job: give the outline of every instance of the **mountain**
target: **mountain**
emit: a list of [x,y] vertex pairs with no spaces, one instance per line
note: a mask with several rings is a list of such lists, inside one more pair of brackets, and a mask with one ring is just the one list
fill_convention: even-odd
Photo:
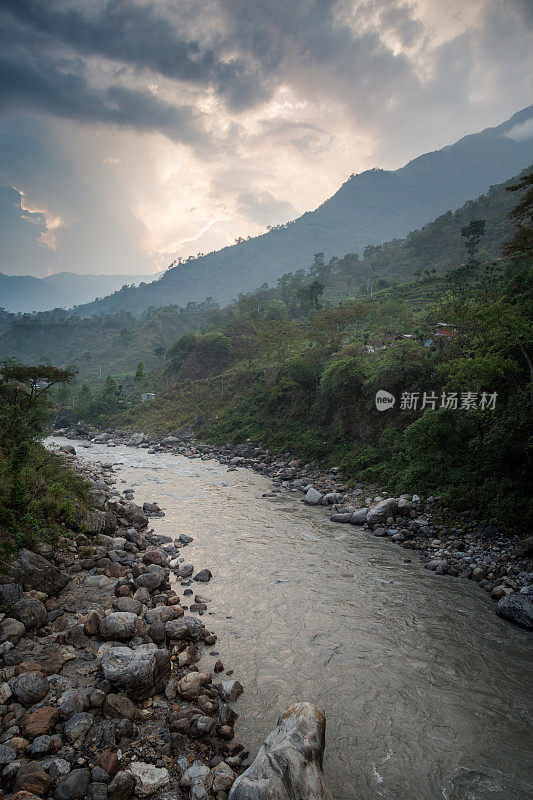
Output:
[[[220,319],[232,318],[234,314],[217,310],[216,304],[204,302],[200,304],[190,303],[185,307],[170,306],[148,310],[138,317],[123,311],[104,316],[78,318],[63,310],[20,316],[0,312],[0,360],[13,356],[27,364],[52,363],[61,367],[75,365],[82,377],[91,379],[110,373],[116,377],[132,373],[141,359],[149,370],[161,362],[162,352],[170,347],[180,335],[191,330],[207,330]],[[349,297],[367,296],[366,275],[374,274],[376,288],[380,287],[380,279],[397,280],[401,285],[390,287],[391,297],[408,298],[413,308],[433,290],[445,291],[442,274],[460,264],[465,259],[465,248],[460,229],[473,219],[485,219],[486,233],[481,242],[478,256],[482,261],[500,257],[502,244],[512,236],[512,227],[508,215],[518,199],[505,189],[519,179],[513,178],[506,183],[491,188],[488,193],[468,202],[455,212],[448,212],[403,239],[397,239],[368,249],[362,261],[349,254],[327,267],[320,279],[325,286],[324,299],[335,304]],[[257,293],[263,305],[282,296],[289,305],[296,299],[301,282],[288,280],[284,288]],[[417,273],[436,269],[437,277],[412,284],[406,283]],[[308,274],[304,282],[310,284],[315,278]]]
[[315,252],[324,252],[326,258],[348,252],[362,252],[367,245],[375,245],[405,235],[447,211],[456,209],[464,203],[518,173],[533,161],[533,106],[529,106],[500,125],[463,138],[451,146],[420,156],[396,171],[373,169],[350,177],[333,196],[312,212],[307,212],[296,220],[260,236],[186,262],[168,271],[158,280],[146,286],[120,291],[76,310],[81,316],[127,310],[137,314],[148,308],[172,304],[186,305],[190,301],[201,301],[207,296],[224,303],[267,282],[274,283],[282,274],[309,265]]
[[30,276],[11,276],[0,273],[0,307],[12,312],[23,312],[44,311],[56,308],[69,308],[75,305],[87,303],[116,291],[125,285],[138,284],[142,282],[149,282],[158,276],[152,275],[80,275],[69,272],[62,272],[42,278],[37,278]]

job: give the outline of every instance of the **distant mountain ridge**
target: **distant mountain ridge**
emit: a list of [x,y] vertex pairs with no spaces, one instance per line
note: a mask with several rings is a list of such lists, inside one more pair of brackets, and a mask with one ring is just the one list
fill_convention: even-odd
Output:
[[153,280],[157,275],[81,275],[70,272],[61,272],[40,279],[32,276],[6,275],[0,272],[0,306],[11,312],[21,312],[44,311],[56,308],[69,308],[73,306],[90,302],[100,297],[104,297],[125,285],[137,284]]
[[[309,264],[315,252],[325,252],[326,258],[348,252],[362,252],[365,247],[400,237],[485,192],[493,185],[500,183],[517,174],[533,161],[533,134],[524,136],[525,124],[533,120],[533,106],[529,106],[500,125],[463,138],[454,144],[420,156],[396,171],[373,169],[351,177],[337,192],[314,211],[305,213],[295,221],[254,238],[187,262],[167,271],[159,280],[139,288],[122,291],[78,309],[81,316],[125,310],[138,314],[150,307],[159,307],[172,303],[184,306],[190,301],[198,302],[210,297],[223,304],[267,282],[272,284],[283,274]],[[520,127],[520,134],[513,138],[513,130]]]

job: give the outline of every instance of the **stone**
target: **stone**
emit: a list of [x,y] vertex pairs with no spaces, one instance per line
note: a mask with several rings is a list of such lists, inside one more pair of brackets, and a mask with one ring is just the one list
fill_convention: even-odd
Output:
[[194,566],[191,564],[183,564],[178,568],[177,573],[178,576],[184,578],[190,577],[194,571]]
[[99,631],[99,626],[102,620],[101,615],[95,610],[93,610],[88,613],[84,623],[83,629],[86,636],[96,636]]
[[170,777],[168,770],[165,768],[160,768],[148,763],[138,761],[130,763],[128,769],[135,779],[136,793],[141,797],[148,797],[154,794],[161,788],[169,783]]
[[78,745],[82,743],[86,735],[93,724],[94,718],[92,714],[84,712],[76,714],[66,721],[64,728],[65,735],[73,745]]
[[180,696],[186,699],[194,699],[198,697],[201,692],[204,685],[211,683],[212,679],[210,673],[190,672],[178,681],[177,689]]
[[210,581],[212,574],[209,569],[202,569],[194,576],[193,580],[200,582],[204,582],[206,583]]
[[287,708],[278,721],[278,727],[268,736],[250,767],[234,781],[228,800],[292,800],[297,797],[307,800],[331,800],[331,796],[325,784],[322,768],[325,739],[325,717],[323,712],[309,703],[295,703]]
[[22,549],[18,554],[17,558],[7,564],[2,564],[1,571],[16,582],[22,585],[25,590],[32,589],[44,592],[49,595],[54,595],[63,589],[70,580],[70,576],[60,570],[48,560],[41,556],[26,549]]
[[310,487],[307,491],[304,498],[304,503],[313,506],[318,505],[321,503],[323,496],[322,494],[312,487]]
[[350,523],[354,525],[363,525],[366,521],[369,512],[368,508],[360,508],[353,512],[352,517],[351,515]]
[[15,792],[23,791],[36,794],[39,798],[46,794],[53,784],[53,779],[47,774],[42,765],[35,761],[31,761],[22,765],[18,771],[16,776],[14,788]]
[[111,693],[106,697],[103,708],[104,715],[109,718],[122,718],[132,720],[134,719],[136,712],[136,707],[132,701],[124,694],[115,694]]
[[69,689],[60,696],[58,700],[58,706],[60,715],[63,720],[66,720],[77,714],[83,712],[85,705],[83,696],[77,689]]
[[158,589],[163,581],[164,575],[163,571],[161,568],[157,571],[151,571],[141,574],[135,579],[134,584],[136,589],[145,588],[151,593]]
[[14,645],[23,637],[26,632],[26,629],[22,622],[11,617],[5,617],[0,623],[0,642],[11,641]]
[[71,770],[71,766],[69,762],[65,759],[60,757],[55,757],[50,760],[47,769],[49,775],[56,780],[68,774]]
[[123,771],[119,771],[108,785],[108,800],[129,800],[134,792],[136,782],[134,776],[129,772]]
[[53,740],[51,736],[47,735],[42,735],[35,738],[26,751],[32,758],[38,758],[47,754],[50,753],[53,747]]
[[533,630],[533,596],[524,594],[514,594],[501,598],[498,603],[495,611],[499,616],[512,621],[517,625],[528,630]]
[[0,744],[0,766],[2,768],[8,764],[16,759],[16,751],[10,747],[4,744]]
[[10,688],[8,683],[4,682],[0,684],[0,705],[6,705],[9,701],[12,696],[12,692]]
[[106,774],[112,778],[119,772],[119,760],[117,754],[109,750],[105,750],[100,753],[96,760],[96,765],[105,771]]
[[153,694],[163,692],[170,675],[170,653],[165,649],[154,650],[147,646],[143,646],[133,650],[126,647],[113,647],[102,657],[102,668],[105,678],[117,689],[124,691],[131,698],[140,700],[148,698]]
[[89,787],[91,778],[89,770],[85,769],[73,769],[69,774],[61,778],[58,783],[56,791],[56,796],[57,800],[81,800],[86,797]]
[[195,760],[192,765],[187,768],[183,773],[179,782],[182,789],[188,789],[196,783],[202,783],[207,782],[211,770],[199,760]]
[[47,680],[41,673],[35,672],[29,672],[18,675],[8,683],[13,694],[20,703],[27,708],[41,701],[49,693],[49,685]]
[[59,718],[59,710],[51,706],[44,706],[31,713],[25,722],[25,731],[27,736],[31,739],[48,733],[52,730]]
[[223,700],[233,702],[242,694],[244,690],[242,685],[239,681],[233,680],[225,681],[216,686],[219,695]]
[[136,600],[131,597],[120,597],[113,601],[113,610],[119,612],[127,612],[132,613],[138,616],[142,613],[142,603]]
[[113,612],[101,620],[99,627],[99,633],[102,638],[108,640],[129,640],[136,634],[137,618],[135,614],[128,612]]
[[6,606],[10,607],[20,599],[22,594],[22,589],[20,585],[16,583],[9,583],[1,584],[0,582],[0,606]]
[[223,761],[212,768],[208,778],[207,784],[212,793],[215,794],[222,791],[228,792],[235,780],[236,776],[231,767]]
[[187,637],[189,629],[186,623],[182,618],[177,620],[170,620],[166,622],[164,628],[165,632],[169,639],[179,640]]
[[34,630],[37,628],[42,628],[48,618],[48,614],[43,604],[40,600],[35,600],[30,597],[25,597],[14,604],[11,609],[11,615],[25,626],[29,630]]
[[397,511],[398,502],[396,498],[386,498],[386,499],[379,501],[374,507],[369,510],[365,521],[370,525],[373,525],[377,523],[383,522],[389,517],[394,515]]

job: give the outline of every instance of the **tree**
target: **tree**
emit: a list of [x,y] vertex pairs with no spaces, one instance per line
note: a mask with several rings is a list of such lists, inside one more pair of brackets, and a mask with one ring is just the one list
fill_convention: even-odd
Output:
[[12,358],[0,363],[0,447],[6,444],[13,446],[39,438],[43,426],[50,407],[47,395],[52,387],[70,382],[77,372],[73,370],[63,370],[55,367],[43,365],[35,366],[24,366]]
[[509,215],[510,219],[516,224],[514,235],[512,239],[504,244],[502,251],[505,256],[530,256],[533,252],[533,170],[521,177],[518,183],[506,189],[512,192],[523,192],[521,199]]
[[315,280],[309,287],[308,291],[309,295],[312,305],[317,309],[319,308],[319,297],[323,294],[325,286],[319,282]]
[[482,237],[485,233],[485,220],[473,220],[467,225],[462,227],[461,231],[461,235],[465,240],[465,245],[469,256],[469,260],[472,261],[479,248],[479,244]]
[[140,382],[146,379],[146,375],[144,363],[143,361],[140,361],[137,366],[136,372],[134,376],[136,381]]

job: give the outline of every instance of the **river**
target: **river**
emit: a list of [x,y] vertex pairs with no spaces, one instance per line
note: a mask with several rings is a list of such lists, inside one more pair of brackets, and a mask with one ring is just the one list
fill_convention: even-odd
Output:
[[415,554],[347,525],[330,523],[326,510],[303,506],[300,495],[286,492],[274,499],[261,497],[271,482],[249,470],[230,472],[215,461],[192,460],[171,454],[149,454],[143,449],[94,445],[86,449],[74,442],[80,459],[119,464],[117,490],[134,487],[136,502],[157,501],[167,516],[150,521],[156,532],[174,537],[185,532],[195,539],[184,552],[187,562],[212,571],[213,581],[198,590],[212,600],[203,620],[219,637],[216,647],[225,666],[244,684],[245,692],[234,706],[239,715],[235,733],[254,753],[288,704],[305,699],[325,709],[327,720],[325,775],[336,800],[531,800],[533,796],[531,713],[533,709],[533,635],[496,618],[493,601],[471,581],[438,576],[422,568]]

